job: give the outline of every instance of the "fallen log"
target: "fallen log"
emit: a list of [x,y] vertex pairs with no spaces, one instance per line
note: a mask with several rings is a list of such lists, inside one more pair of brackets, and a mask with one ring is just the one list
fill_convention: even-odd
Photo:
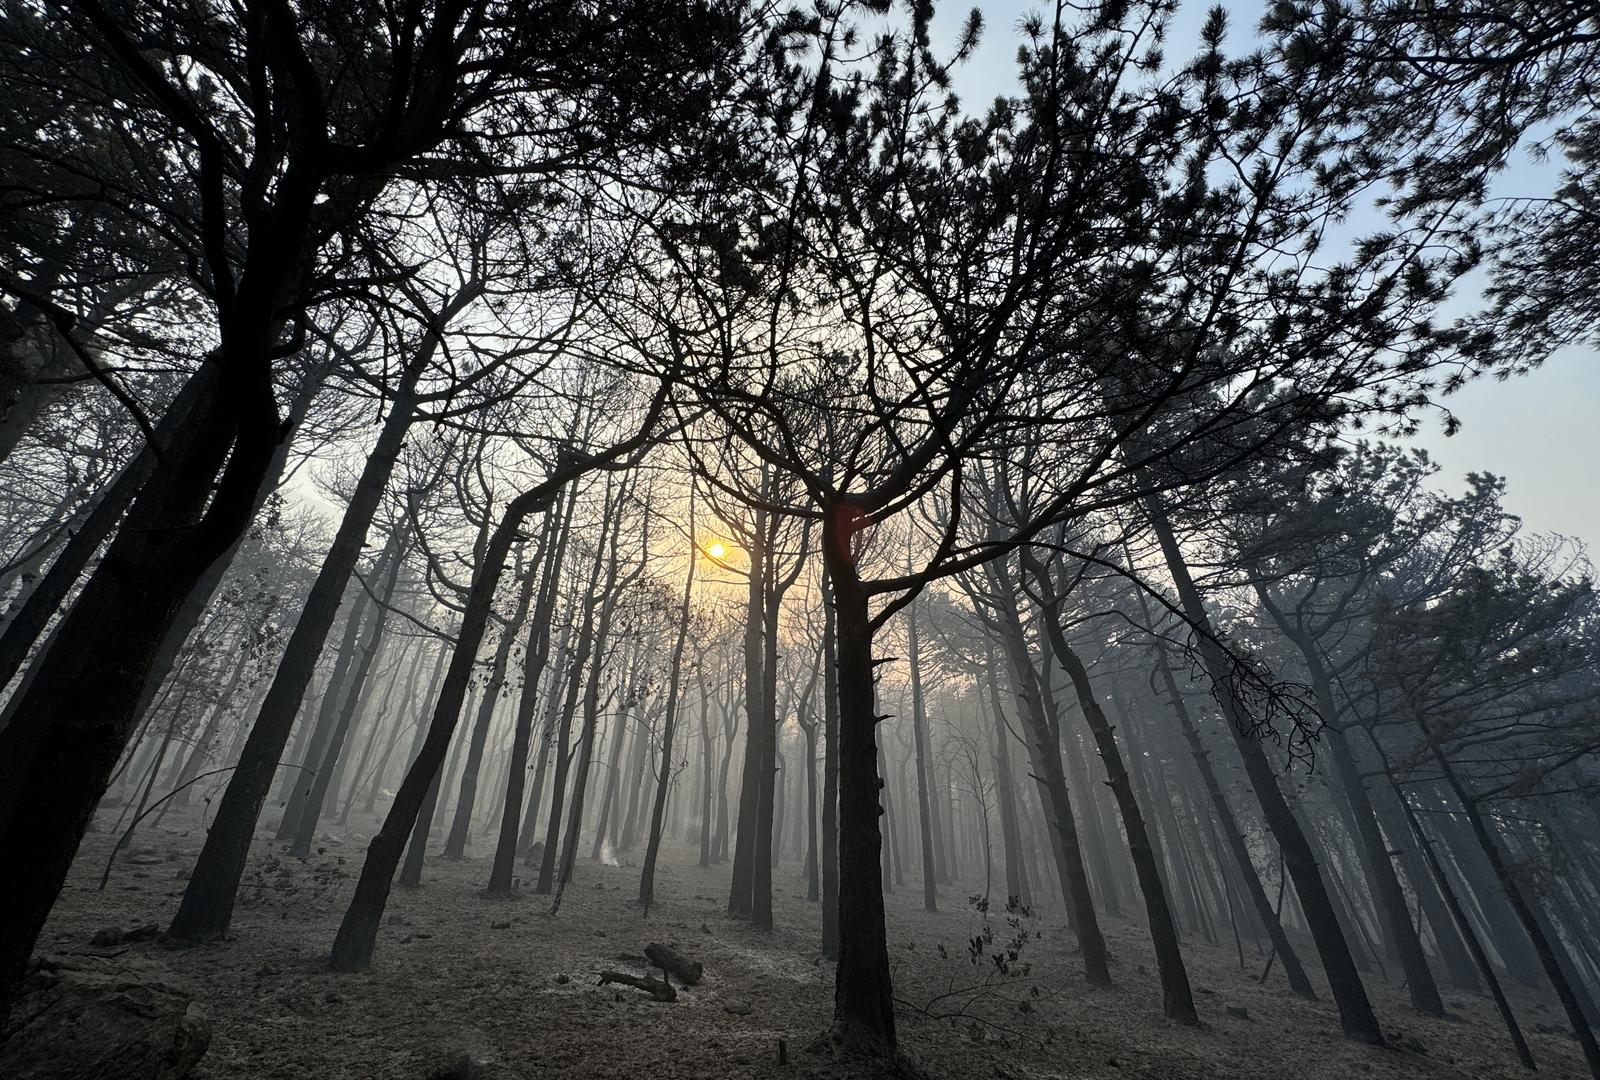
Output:
[[627,985],[648,992],[656,1001],[673,1002],[677,1000],[677,992],[668,981],[647,976],[638,976],[611,970],[600,971],[599,985],[616,984]]
[[697,961],[692,961],[670,946],[658,943],[650,943],[645,950],[645,956],[651,963],[678,978],[684,986],[693,986],[699,983],[703,975],[703,965]]

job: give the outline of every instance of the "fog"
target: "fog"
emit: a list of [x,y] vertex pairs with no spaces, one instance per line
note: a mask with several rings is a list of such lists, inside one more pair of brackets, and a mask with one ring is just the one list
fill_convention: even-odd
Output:
[[1042,1077],[1600,1077],[1600,606],[1593,583],[1600,238],[1594,180],[1600,17],[1583,5],[1097,3],[1048,7],[736,2],[115,5],[13,2],[0,17],[0,801],[0,1076],[37,1078]]

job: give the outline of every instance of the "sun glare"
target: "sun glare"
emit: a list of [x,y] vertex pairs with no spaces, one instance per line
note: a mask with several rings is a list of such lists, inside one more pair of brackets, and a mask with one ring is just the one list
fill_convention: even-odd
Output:
[[727,553],[727,548],[722,542],[718,541],[709,545],[707,552],[710,557],[717,560],[723,559]]

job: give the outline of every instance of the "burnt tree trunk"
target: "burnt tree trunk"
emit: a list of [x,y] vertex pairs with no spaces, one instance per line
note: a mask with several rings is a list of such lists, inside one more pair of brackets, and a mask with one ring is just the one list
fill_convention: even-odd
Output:
[[698,668],[697,675],[699,698],[699,729],[701,744],[701,760],[702,766],[700,796],[701,823],[698,866],[703,867],[712,865],[712,805],[715,758],[709,723],[709,706],[703,668]]
[[[1600,1080],[1600,1049],[1580,995],[1581,991],[1572,981],[1557,952],[1559,945],[1547,932],[1516,874],[1503,855],[1493,828],[1480,811],[1477,801],[1467,789],[1447,755],[1436,743],[1431,754],[1446,783],[1459,803],[1475,838],[1500,881],[1507,900],[1520,921],[1561,1004],[1592,1076]],[[1430,739],[1435,738],[1426,719],[1419,717],[1419,724]]]
[[713,861],[719,865],[729,860],[730,820],[729,780],[734,752],[734,743],[737,733],[740,704],[737,700],[718,707],[721,713],[724,738],[717,793],[717,826],[713,841]]
[[[554,767],[551,779],[550,809],[535,891],[543,896],[549,894],[554,883],[563,816],[566,808],[567,783],[571,764],[572,723],[576,716],[579,695],[595,641],[595,612],[601,600],[599,592],[592,586],[585,594],[579,622],[579,637],[570,662],[567,685],[553,747]],[[598,542],[588,582],[598,582],[605,557],[606,538],[603,533]]]
[[[582,701],[583,725],[577,750],[579,759],[575,770],[567,817],[566,836],[561,846],[559,869],[554,881],[553,912],[559,908],[566,885],[570,883],[575,868],[583,821],[587,786],[593,763],[601,702],[601,676],[610,642],[611,627],[619,594],[641,574],[647,561],[642,554],[638,565],[619,586],[621,515],[630,486],[624,479],[614,510],[607,567],[594,637],[594,657],[590,663]],[[552,850],[546,850],[545,866],[551,865]],[[541,871],[541,886],[546,879]],[[552,832],[551,843],[557,838]]]
[[[346,793],[338,822],[341,826],[347,824],[357,798],[366,791],[368,803],[375,803],[375,797],[395,748],[398,744],[405,728],[403,721],[397,718],[392,721],[378,760],[368,769],[368,762],[375,743],[382,737],[382,727],[392,713],[393,694],[398,691],[402,701],[409,703],[416,700],[415,694],[427,651],[426,643],[417,647],[406,668],[407,673],[404,679],[392,678],[376,707],[372,736],[357,770],[356,781]],[[396,676],[402,661],[397,659]]]
[[1262,744],[1250,733],[1250,719],[1232,690],[1231,663],[1214,634],[1201,596],[1193,581],[1162,506],[1153,498],[1146,501],[1149,515],[1186,616],[1196,630],[1203,664],[1219,695],[1229,730],[1261,807],[1264,820],[1278,842],[1325,971],[1346,1035],[1377,1046],[1386,1042],[1371,1005],[1310,842],[1283,793]]
[[533,722],[539,699],[539,683],[549,662],[550,628],[554,615],[578,485],[572,485],[561,514],[548,516],[542,547],[544,551],[539,561],[542,578],[525,648],[523,686],[516,713],[497,842],[486,891],[493,896],[511,893],[519,840],[522,832],[532,833],[532,822],[521,827],[528,760],[533,734]]
[[765,763],[765,739],[769,732],[764,721],[764,644],[765,554],[763,541],[765,534],[765,514],[757,512],[747,548],[749,562],[743,647],[745,686],[746,737],[735,835],[728,912],[736,916],[749,917],[753,914],[755,891],[756,838],[763,785],[759,776]]
[[537,825],[552,748],[552,738],[556,736],[557,719],[570,678],[574,676],[564,661],[569,660],[567,649],[571,627],[563,626],[561,639],[555,650],[556,661],[550,666],[545,694],[547,701],[539,727],[539,748],[518,841],[518,857],[527,865],[533,865],[534,850],[538,843]]
[[1445,900],[1428,861],[1419,849],[1427,842],[1417,835],[1391,784],[1386,781],[1372,787],[1371,793],[1389,841],[1398,848],[1407,881],[1416,894],[1452,984],[1459,989],[1475,993],[1480,991],[1479,970],[1450,907]]
[[275,839],[282,841],[293,840],[318,768],[341,712],[343,702],[359,693],[359,684],[352,685],[351,672],[357,663],[361,630],[366,622],[370,599],[364,590],[357,588],[345,621],[344,632],[335,653],[335,661],[317,706],[314,722],[309,718],[300,722],[306,733],[304,751],[296,763],[300,767],[285,778],[288,792],[287,802],[275,833]]
[[1444,868],[1409,802],[1402,802],[1404,812],[1422,850],[1433,879],[1461,934],[1463,941],[1487,986],[1520,1062],[1525,1069],[1534,1070],[1536,1065],[1516,1017],[1507,1000],[1493,966],[1476,934],[1470,918],[1457,897]]
[[314,776],[313,784],[302,808],[290,849],[291,853],[302,858],[309,855],[322,808],[329,792],[335,769],[360,699],[360,690],[366,681],[381,642],[388,615],[387,603],[392,598],[403,556],[398,528],[374,571],[386,574],[365,645],[361,647],[361,655],[350,677],[343,704]]
[[1006,865],[1007,897],[1014,897],[1026,908],[1033,904],[1023,852],[1023,845],[1018,822],[1009,744],[1011,734],[1006,721],[999,689],[999,680],[992,646],[986,654],[984,679],[989,696],[990,708],[993,714],[994,762],[1004,858]]
[[[465,733],[453,735],[450,742],[446,767],[435,773],[427,789],[422,806],[411,829],[398,875],[398,883],[407,887],[420,887],[422,881],[428,846],[438,813],[441,797],[460,752]],[[465,715],[474,715],[482,700],[482,687],[473,686],[469,691],[462,708]]]
[[[199,773],[201,766],[209,757],[211,744],[215,739],[223,717],[227,711],[249,665],[246,656],[240,656],[226,685],[208,712],[207,719],[181,769],[174,778],[172,786],[176,791],[167,806],[181,808],[187,806],[192,788],[189,783]],[[155,822],[159,824],[166,811],[165,806]]]
[[1323,738],[1328,745],[1348,813],[1353,817],[1361,860],[1389,942],[1398,955],[1413,1007],[1429,1015],[1444,1016],[1444,1005],[1426,958],[1420,937],[1412,921],[1404,892],[1389,856],[1389,846],[1384,837],[1366,787],[1340,723],[1331,678],[1316,641],[1305,629],[1293,625],[1266,588],[1258,584],[1255,589],[1270,617],[1300,653],[1307,667],[1318,706],[1324,719]]
[[[143,446],[96,498],[90,510],[27,597],[7,621],[0,637],[0,687],[8,686],[93,557],[156,469],[156,453],[149,445]],[[190,379],[165,412],[155,430],[158,442],[171,441],[179,427],[189,423],[203,405],[203,396],[209,384],[209,377]],[[9,708],[0,729],[9,721]]]
[[282,655],[271,686],[254,721],[239,762],[219,804],[215,818],[169,931],[169,936],[192,941],[217,939],[226,934],[257,821],[316,665],[413,418],[416,386],[437,344],[443,324],[434,327],[403,373],[401,383],[301,614]]
[[935,862],[937,818],[931,811],[930,772],[926,711],[921,676],[919,635],[916,617],[916,605],[913,601],[906,611],[910,677],[912,700],[912,715],[923,884],[923,904],[926,911],[937,911],[937,880],[939,869]]
[[1292,992],[1307,999],[1315,999],[1315,992],[1301,961],[1287,937],[1278,913],[1267,896],[1259,872],[1251,858],[1246,840],[1179,689],[1163,650],[1158,643],[1155,647],[1157,668],[1182,732],[1190,748],[1191,756],[1211,804],[1213,815],[1221,832],[1259,925],[1267,932]]
[[464,858],[470,830],[484,751],[496,708],[505,684],[511,650],[527,617],[538,567],[530,564],[526,569],[512,616],[503,627],[492,660],[487,684],[472,728],[460,777],[455,812],[443,853],[444,858],[454,861]]
[[545,481],[512,500],[489,539],[475,572],[451,661],[426,737],[398,792],[382,827],[372,840],[351,901],[334,942],[328,965],[335,971],[364,971],[370,963],[395,871],[428,790],[439,772],[460,716],[461,707],[489,619],[490,609],[513,542],[529,514],[546,509],[568,483],[594,468],[602,468],[644,445],[665,403],[665,395],[658,395],[647,413],[639,433],[599,454],[569,459],[559,465]]
[[832,507],[824,527],[823,543],[835,612],[835,640],[838,660],[839,754],[839,944],[835,986],[834,1037],[848,1052],[892,1056],[896,1047],[896,1027],[887,947],[880,857],[882,841],[879,828],[881,779],[878,775],[872,637],[867,600],[850,549],[851,507]]
[[813,718],[803,725],[806,747],[805,766],[806,803],[807,807],[805,834],[805,873],[807,881],[807,900],[816,903],[820,898],[818,826],[817,822],[818,796],[816,773],[816,752],[818,736],[818,722]]
[[165,461],[142,488],[120,530],[13,699],[12,720],[0,734],[0,864],[30,869],[0,895],[0,1014],[25,966],[106,786],[139,719],[137,700],[149,679],[157,653],[182,604],[199,585],[209,566],[224,555],[247,528],[280,431],[269,375],[269,350],[276,324],[271,297],[253,295],[234,304],[223,321],[220,357],[206,360],[196,378],[222,385],[202,392],[200,409],[165,446]]
[[[621,780],[623,750],[628,728],[629,715],[632,709],[627,697],[630,688],[638,685],[638,667],[642,660],[636,652],[632,665],[633,669],[622,689],[625,699],[612,721],[612,739],[606,769],[606,776],[597,810],[589,857],[591,861],[600,861],[610,838],[617,830],[615,820],[623,814],[612,814]],[[645,717],[641,709],[640,729],[636,739],[637,746],[644,747],[649,740],[645,732]],[[629,786],[635,789],[642,778],[636,778]]]
[[821,857],[822,951],[825,958],[837,961],[839,941],[838,785],[839,781],[839,720],[836,627],[836,615],[832,598],[830,571],[824,566],[823,574],[824,633],[822,658],[824,703],[823,718],[823,796],[821,816]]
[[986,567],[998,602],[1001,619],[1000,633],[1025,728],[1041,804],[1056,842],[1052,846],[1063,895],[1067,902],[1071,924],[1078,939],[1086,979],[1093,985],[1111,985],[1107,950],[1094,907],[1063,766],[1060,734],[1045,706],[1037,676],[1024,639],[1019,615],[1004,590],[1006,586],[992,566]]
[[1141,892],[1143,896],[1162,989],[1164,1011],[1167,1018],[1192,1027],[1200,1025],[1180,947],[1177,930],[1157,864],[1156,855],[1113,730],[1095,696],[1085,666],[1062,634],[1051,596],[1053,588],[1042,565],[1031,568],[1049,605],[1044,613],[1044,629],[1057,658],[1073,684],[1082,713],[1092,733],[1120,813]]
[[[645,859],[641,874],[639,902],[647,916],[653,899],[655,866],[658,858],[671,775],[672,755],[679,703],[683,657],[689,626],[697,553],[691,550],[682,599],[678,613],[679,622],[671,658],[663,724],[663,742],[649,829]],[[689,499],[689,537],[695,537],[695,511],[694,494],[691,488]],[[704,713],[702,705],[702,731],[704,727]]]

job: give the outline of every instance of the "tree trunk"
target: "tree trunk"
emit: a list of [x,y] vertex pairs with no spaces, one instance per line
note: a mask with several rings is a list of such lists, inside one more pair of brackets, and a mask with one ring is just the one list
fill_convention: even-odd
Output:
[[[1062,634],[1051,594],[1053,590],[1044,567],[1034,564],[1031,570],[1048,600],[1042,623],[1056,656],[1075,688],[1080,708],[1095,740],[1118,805],[1138,881],[1144,900],[1162,988],[1164,1012],[1168,1019],[1190,1026],[1200,1025],[1180,947],[1177,930],[1157,866],[1155,853],[1114,733],[1093,692],[1086,669]],[[1025,562],[1032,558],[1024,553]]]
[[739,711],[738,702],[731,702],[718,708],[723,714],[724,745],[721,760],[717,797],[717,829],[713,840],[714,862],[719,864],[727,861],[729,856],[730,812],[728,789]]
[[[571,759],[572,724],[576,714],[579,694],[595,641],[595,612],[601,600],[600,593],[591,588],[585,595],[579,626],[579,639],[571,661],[569,678],[554,747],[554,770],[552,778],[551,804],[536,890],[541,895],[550,894],[554,883]],[[603,532],[596,547],[595,556],[587,581],[597,583],[605,560],[606,536]],[[609,507],[610,492],[605,500]]]
[[[188,805],[191,787],[185,786],[199,773],[202,763],[208,758],[210,745],[215,738],[223,716],[237,690],[248,667],[248,657],[240,656],[226,685],[216,701],[208,712],[206,723],[197,738],[181,769],[174,779],[173,788],[177,791],[166,806],[182,808]],[[167,810],[164,806],[162,813],[157,819],[157,825]]]
[[[649,764],[649,750],[654,732],[654,703],[643,717],[637,729],[631,750],[626,786],[628,794],[626,815],[621,828],[620,849],[631,851],[636,846],[639,835],[641,795],[646,790],[645,777]],[[618,831],[613,827],[614,834]]]
[[822,951],[825,958],[837,961],[839,945],[839,864],[838,799],[839,767],[839,704],[836,637],[836,613],[832,596],[830,570],[823,567],[824,632],[823,655],[824,719],[823,798],[821,817]]
[[[617,712],[612,722],[612,743],[608,756],[605,781],[598,806],[590,854],[590,861],[600,861],[610,838],[617,831],[613,817],[623,817],[612,813],[623,765],[622,759],[624,742],[628,726],[629,708],[625,702]],[[647,745],[642,723],[637,742],[641,746]],[[636,685],[637,671],[630,679],[630,683]]]
[[281,658],[274,679],[251,730],[239,762],[226,789],[168,935],[189,941],[214,940],[226,934],[258,818],[307,688],[407,433],[414,411],[413,391],[439,337],[434,332],[408,367],[310,593]]
[[[342,827],[347,824],[357,798],[366,790],[369,803],[374,802],[376,792],[387,769],[388,763],[404,731],[404,723],[398,718],[389,723],[387,740],[383,739],[384,724],[390,718],[393,695],[398,689],[402,700],[408,703],[416,700],[415,693],[427,651],[425,643],[417,648],[406,666],[406,674],[403,680],[399,678],[399,670],[404,661],[404,644],[396,663],[395,677],[390,679],[376,708],[371,735],[357,769],[356,781],[346,794],[338,821]],[[384,747],[376,763],[368,768],[372,750],[381,739]]]
[[1463,908],[1432,845],[1409,802],[1402,800],[1401,806],[1422,850],[1431,874],[1472,958],[1488,989],[1504,1024],[1519,1060],[1525,1069],[1533,1070],[1537,1067],[1514,1013],[1505,996],[1493,966],[1477,936],[1467,912]]
[[[52,618],[114,527],[156,470],[156,455],[148,445],[141,448],[99,495],[87,515],[0,633],[0,688],[10,684]],[[196,419],[204,407],[210,381],[209,375],[189,379],[155,428],[158,441],[168,443],[178,430]],[[0,731],[9,722],[10,708],[0,720]]]
[[[1539,986],[1541,967],[1539,960],[1500,884],[1493,867],[1470,829],[1456,818],[1447,796],[1436,795],[1432,801],[1432,822],[1449,856],[1455,864],[1472,905],[1471,911],[1480,919],[1488,941],[1499,955],[1509,977],[1530,989]],[[1397,790],[1397,795],[1404,801],[1406,793]]]
[[597,455],[585,455],[559,465],[545,481],[512,500],[489,539],[474,576],[448,672],[424,743],[401,785],[382,828],[370,844],[354,894],[333,945],[329,967],[339,971],[364,971],[369,965],[397,863],[426,796],[449,747],[489,618],[491,605],[513,542],[529,513],[547,508],[566,484],[596,467],[604,467],[644,445],[666,399],[660,394],[650,407],[639,433]]
[[[1120,700],[1114,681],[1109,690],[1119,723],[1118,727],[1127,742],[1129,769],[1134,785],[1134,794],[1140,806],[1152,808],[1159,834],[1157,841],[1160,850],[1166,857],[1162,880],[1169,893],[1175,893],[1186,907],[1191,927],[1199,930],[1209,943],[1215,944],[1215,934],[1208,917],[1191,862],[1189,851],[1175,808],[1178,792],[1168,784],[1159,754],[1146,752],[1141,746],[1139,728]],[[1155,777],[1154,784],[1146,774],[1153,770]]]
[[1023,853],[1023,846],[1018,823],[1009,746],[1011,735],[1006,722],[999,690],[999,681],[992,645],[985,655],[985,678],[993,717],[994,761],[1005,864],[1008,899],[1013,897],[1026,908],[1033,904]]
[[1459,921],[1445,900],[1430,864],[1420,849],[1426,841],[1417,835],[1392,785],[1386,779],[1370,790],[1389,842],[1398,849],[1407,882],[1418,897],[1422,911],[1453,985],[1459,989],[1475,993],[1480,992],[1479,970],[1459,928]]
[[1292,624],[1264,587],[1257,583],[1256,590],[1270,616],[1291,643],[1298,648],[1307,667],[1319,709],[1325,721],[1323,740],[1328,745],[1349,814],[1353,819],[1362,862],[1389,941],[1401,963],[1413,1007],[1429,1015],[1444,1016],[1444,1006],[1411,918],[1405,897],[1364,782],[1343,731],[1337,721],[1338,711],[1330,676],[1316,641],[1303,629]]
[[925,708],[919,656],[920,646],[916,615],[916,605],[913,601],[906,611],[912,705],[912,721],[914,742],[922,868],[924,909],[929,912],[937,911],[937,885],[938,868],[935,859],[937,818],[930,811],[930,785]]
[[[621,486],[615,504],[608,503],[611,524],[606,574],[601,587],[602,598],[593,634],[594,659],[589,665],[582,703],[583,725],[578,747],[579,763],[575,770],[567,817],[567,833],[560,852],[559,872],[554,880],[553,914],[559,907],[565,887],[572,879],[582,827],[586,792],[598,734],[601,681],[619,589],[621,514],[630,487],[626,479]],[[553,814],[544,867],[555,869],[553,847],[558,839],[557,815]],[[647,562],[642,556],[638,568],[628,576],[627,583],[632,583]],[[546,876],[542,868],[539,892],[546,892]]]
[[878,774],[871,629],[867,600],[850,553],[848,506],[831,507],[824,529],[823,543],[834,604],[838,671],[839,737],[839,943],[834,1006],[834,1036],[843,1048],[853,1053],[892,1056],[897,1045],[886,937],[880,858],[882,841],[879,830],[881,780]]
[[818,827],[817,823],[818,799],[816,776],[816,759],[817,725],[815,719],[804,728],[806,744],[805,767],[806,801],[807,808],[805,838],[805,873],[807,881],[807,900],[816,903],[820,897]]
[[531,866],[534,846],[538,843],[536,829],[551,752],[557,717],[568,684],[569,672],[559,659],[566,656],[571,625],[563,625],[561,641],[553,653],[559,660],[550,667],[545,694],[547,702],[539,728],[539,750],[518,841],[518,857]]
[[756,835],[763,784],[759,776],[765,764],[765,739],[770,732],[764,722],[764,631],[765,566],[763,538],[765,534],[765,514],[757,512],[747,548],[749,561],[745,628],[743,642],[745,683],[746,737],[728,909],[730,915],[751,917],[753,910],[755,891]]
[[1149,515],[1186,614],[1196,630],[1204,666],[1222,701],[1228,728],[1260,804],[1265,821],[1277,839],[1330,984],[1344,1031],[1348,1036],[1377,1046],[1385,1041],[1338,919],[1311,845],[1277,783],[1277,778],[1260,742],[1250,735],[1250,719],[1232,691],[1230,663],[1212,631],[1206,609],[1162,508],[1154,498],[1147,500]]
[[361,689],[366,682],[381,642],[403,557],[401,529],[396,528],[383,555],[374,569],[375,574],[386,573],[366,643],[362,648],[360,659],[351,675],[343,706],[316,772],[313,785],[302,809],[290,852],[303,859],[309,855],[322,808],[329,792],[335,769],[359,702]]
[[[758,771],[759,793],[752,865],[751,925],[757,929],[770,930],[774,927],[772,889],[775,843],[774,820],[778,773],[777,751],[778,745],[777,684],[779,619],[782,597],[793,578],[780,585],[775,555],[778,529],[781,519],[774,515],[763,515],[763,569],[759,576],[762,584],[762,660],[760,706],[762,755]],[[796,576],[804,558],[803,551],[794,568]]]
[[301,720],[303,727],[310,730],[306,747],[298,762],[299,768],[286,777],[287,804],[276,830],[275,840],[288,841],[295,836],[323,757],[346,700],[354,701],[360,685],[352,682],[351,672],[357,665],[361,630],[366,622],[370,599],[364,589],[354,589],[355,598],[346,617],[344,633],[335,655],[335,661],[318,704],[314,722]]
[[531,565],[526,568],[512,617],[503,627],[493,658],[488,682],[472,729],[466,757],[461,773],[455,813],[443,853],[444,858],[454,861],[464,858],[470,829],[484,750],[495,710],[504,687],[511,650],[526,620],[537,574],[538,566]]
[[1156,663],[1171,704],[1212,807],[1214,817],[1231,854],[1241,882],[1260,925],[1268,934],[1292,992],[1307,999],[1315,999],[1315,992],[1297,953],[1289,942],[1278,914],[1267,896],[1240,827],[1177,685],[1163,650],[1156,644]]
[[[647,916],[653,899],[655,869],[658,856],[671,773],[672,753],[678,709],[683,656],[689,627],[697,551],[690,548],[683,595],[678,614],[678,629],[671,657],[663,723],[663,744],[644,862],[641,874],[639,902]],[[688,511],[688,533],[692,542],[696,535],[694,491],[691,487]],[[702,706],[702,730],[704,730],[704,711]],[[704,844],[701,857],[704,864]]]
[[709,724],[709,705],[703,667],[697,673],[699,694],[699,725],[702,765],[700,799],[701,827],[700,832],[700,849],[698,866],[705,868],[712,864],[712,802],[715,759]]
[[26,964],[108,781],[139,718],[135,701],[147,682],[157,652],[178,611],[213,561],[223,556],[247,527],[278,436],[278,421],[268,376],[267,346],[275,321],[254,303],[239,306],[224,320],[222,358],[206,361],[197,377],[209,382],[220,373],[222,387],[204,393],[205,406],[166,444],[165,459],[139,493],[123,526],[58,628],[53,645],[41,653],[12,702],[14,718],[0,734],[0,864],[30,869],[0,895],[0,1015]]
[[[1600,1080],[1600,1048],[1577,990],[1557,956],[1557,945],[1546,932],[1532,902],[1525,895],[1522,884],[1504,858],[1491,826],[1481,814],[1475,798],[1468,792],[1449,759],[1439,746],[1434,745],[1432,755],[1446,783],[1456,797],[1475,837],[1502,885],[1507,900],[1518,917],[1568,1018],[1574,1038],[1578,1041],[1591,1075]],[[1430,739],[1435,738],[1424,718],[1419,724]]]
[[525,649],[523,686],[515,718],[507,772],[506,789],[493,863],[486,891],[492,895],[506,895],[512,891],[520,834],[532,831],[532,823],[519,828],[524,812],[524,793],[533,729],[533,721],[539,698],[539,683],[549,663],[550,627],[555,611],[578,485],[571,486],[562,514],[549,516],[540,561],[542,579]]
[[1020,712],[1029,738],[1029,749],[1041,800],[1056,841],[1053,847],[1063,895],[1067,900],[1071,922],[1078,939],[1086,978],[1092,985],[1111,985],[1107,952],[1094,907],[1063,767],[1060,733],[1044,703],[1036,671],[1029,657],[1018,614],[1005,591],[1006,585],[991,564],[987,569],[995,595],[1000,597],[1001,641],[1009,660],[1014,688],[1021,706]]

